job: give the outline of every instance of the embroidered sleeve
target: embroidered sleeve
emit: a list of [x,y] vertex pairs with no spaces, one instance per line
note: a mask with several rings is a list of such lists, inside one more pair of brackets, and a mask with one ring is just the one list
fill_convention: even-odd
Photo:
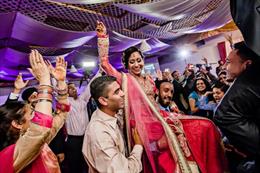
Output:
[[113,76],[117,78],[117,82],[121,85],[122,81],[122,77],[120,72],[119,72],[110,64],[108,56],[109,48],[109,39],[108,35],[99,35],[98,42],[98,51],[100,59],[101,66],[105,72],[109,75]]
[[99,57],[108,57],[109,49],[109,39],[108,35],[98,35],[98,49]]

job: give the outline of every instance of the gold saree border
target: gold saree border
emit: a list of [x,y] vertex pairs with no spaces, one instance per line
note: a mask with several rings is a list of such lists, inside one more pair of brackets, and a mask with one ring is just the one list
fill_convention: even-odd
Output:
[[[130,140],[131,142],[130,132],[129,121],[128,106],[128,94],[125,94],[124,99],[124,111],[125,121],[126,127],[127,143],[128,151],[130,154],[131,150],[131,145]],[[127,78],[125,73],[122,73],[122,88],[125,93],[127,93],[124,91],[128,91],[127,82]]]

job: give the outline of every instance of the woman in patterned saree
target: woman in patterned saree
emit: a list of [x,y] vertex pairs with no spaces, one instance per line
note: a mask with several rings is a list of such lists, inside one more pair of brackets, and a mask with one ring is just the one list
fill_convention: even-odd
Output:
[[13,102],[0,106],[0,173],[16,173],[20,172],[27,173],[60,173],[60,167],[57,158],[47,144],[52,140],[63,125],[70,107],[67,100],[67,86],[65,82],[66,76],[66,63],[62,57],[58,57],[56,60],[56,67],[52,68],[51,72],[57,80],[57,94],[58,92],[56,107],[56,112],[54,116],[52,116],[52,100],[53,88],[50,81],[50,71],[48,68],[41,55],[35,50],[33,50],[30,55],[31,72],[39,82],[37,99],[35,108],[31,108],[30,105],[22,102]]
[[154,98],[156,87],[151,77],[141,74],[144,64],[142,53],[135,47],[131,47],[124,51],[122,62],[129,73],[120,73],[109,63],[108,54],[109,41],[106,32],[106,28],[103,23],[99,22],[97,23],[98,47],[101,66],[107,74],[111,75],[116,77],[118,82],[122,87],[125,93],[125,118],[128,143],[128,148],[131,149],[130,126],[135,125],[143,141],[146,153],[143,160],[144,173],[152,172],[157,173],[171,172],[184,173],[195,173],[199,172],[206,173],[223,173],[225,168],[225,160],[223,151],[221,146],[220,135],[213,123],[206,119],[198,117],[180,116],[178,114],[170,113],[160,110],[159,107]]

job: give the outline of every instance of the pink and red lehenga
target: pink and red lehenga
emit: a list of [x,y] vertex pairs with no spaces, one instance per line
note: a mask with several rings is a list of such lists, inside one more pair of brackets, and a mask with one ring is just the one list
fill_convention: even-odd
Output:
[[[131,136],[131,125],[133,121],[143,142],[146,153],[143,158],[144,173],[196,173],[200,172],[205,173],[222,173],[226,171],[226,162],[219,132],[213,123],[209,120],[204,118],[192,116],[185,116],[158,110],[154,97],[154,90],[155,86],[152,80],[148,76],[144,77],[145,82],[141,83],[130,74],[120,73],[114,69],[112,65],[109,62],[107,55],[108,41],[106,37],[98,39],[98,44],[101,61],[101,66],[108,75],[115,76],[125,92],[125,118],[127,133],[128,148],[130,151],[133,144]],[[165,143],[163,148],[156,147],[158,143]]]

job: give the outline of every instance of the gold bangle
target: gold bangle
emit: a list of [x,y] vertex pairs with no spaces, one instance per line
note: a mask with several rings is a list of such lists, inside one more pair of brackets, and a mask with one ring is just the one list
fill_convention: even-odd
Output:
[[37,99],[39,100],[43,99],[47,100],[52,101],[52,95],[50,94],[38,94]]
[[52,103],[52,100],[46,99],[38,99],[38,102],[48,102]]
[[64,100],[68,98],[68,94],[64,94],[66,95],[59,95],[57,96],[57,100]]
[[68,88],[66,88],[62,90],[57,90],[57,92],[59,95],[63,95],[68,93]]
[[45,92],[52,93],[53,91],[53,87],[49,85],[41,85],[37,88],[38,92],[44,91]]

